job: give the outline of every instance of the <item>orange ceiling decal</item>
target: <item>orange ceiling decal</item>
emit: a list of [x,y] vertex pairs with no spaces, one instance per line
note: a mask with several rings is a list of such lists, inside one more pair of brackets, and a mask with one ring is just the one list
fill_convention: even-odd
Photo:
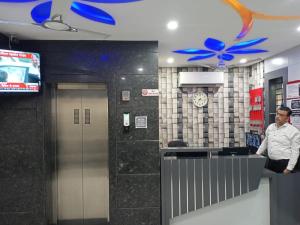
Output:
[[269,20],[291,20],[300,19],[300,16],[281,16],[269,15],[262,13],[256,12],[249,9],[244,5],[239,2],[239,0],[223,0],[226,4],[232,7],[240,16],[242,20],[243,24],[243,26],[241,32],[237,35],[236,39],[241,39],[245,37],[250,31],[252,28],[254,21],[254,19]]

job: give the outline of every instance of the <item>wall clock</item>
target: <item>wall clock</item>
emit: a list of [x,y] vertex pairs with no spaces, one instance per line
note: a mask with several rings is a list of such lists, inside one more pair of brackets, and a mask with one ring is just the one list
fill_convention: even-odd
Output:
[[195,94],[193,98],[193,102],[195,106],[200,107],[202,107],[206,105],[208,101],[208,99],[207,95],[203,92],[199,92]]

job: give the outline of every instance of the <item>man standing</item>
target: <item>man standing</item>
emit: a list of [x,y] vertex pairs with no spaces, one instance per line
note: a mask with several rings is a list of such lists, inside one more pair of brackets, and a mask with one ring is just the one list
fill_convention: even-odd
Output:
[[277,110],[276,117],[276,123],[272,124],[267,128],[265,138],[263,141],[256,154],[261,154],[268,150],[269,164],[268,162],[267,168],[275,172],[287,174],[294,170],[296,164],[299,156],[300,140],[300,134],[299,130],[295,127],[288,123],[290,115],[293,113],[290,108],[282,106]]

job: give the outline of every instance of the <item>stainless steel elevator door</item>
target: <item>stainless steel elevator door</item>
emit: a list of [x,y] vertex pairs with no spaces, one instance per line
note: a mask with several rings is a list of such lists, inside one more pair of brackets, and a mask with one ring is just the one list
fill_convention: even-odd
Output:
[[57,210],[58,224],[82,224],[86,225],[91,224],[102,224],[109,220],[109,203],[108,156],[108,114],[107,91],[103,85],[59,85],[57,92]]

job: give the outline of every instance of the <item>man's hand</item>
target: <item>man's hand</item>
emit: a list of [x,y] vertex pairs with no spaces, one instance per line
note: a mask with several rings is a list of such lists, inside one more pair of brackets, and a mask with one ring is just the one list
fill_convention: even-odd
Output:
[[287,174],[291,173],[291,171],[287,169],[286,168],[283,172],[283,174]]

